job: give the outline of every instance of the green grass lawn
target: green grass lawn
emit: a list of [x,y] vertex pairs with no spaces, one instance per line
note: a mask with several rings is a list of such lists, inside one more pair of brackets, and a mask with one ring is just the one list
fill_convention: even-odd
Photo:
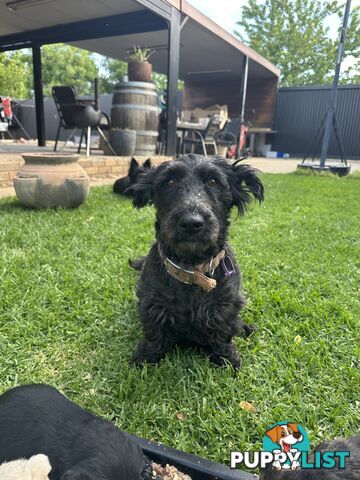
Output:
[[[244,218],[237,219],[234,211],[231,239],[243,274],[243,287],[249,303],[243,312],[246,322],[257,324],[258,330],[250,339],[236,339],[243,362],[242,370],[235,374],[230,368],[216,369],[203,355],[187,350],[176,350],[157,366],[138,369],[129,366],[128,361],[141,335],[136,308],[135,289],[137,274],[128,267],[128,258],[146,253],[153,239],[154,210],[150,207],[136,212],[129,201],[113,196],[110,187],[94,188],[86,204],[77,210],[37,211],[22,209],[16,199],[0,200],[0,314],[0,392],[22,383],[45,382],[54,385],[79,404],[115,421],[118,426],[135,434],[228,464],[231,450],[253,450],[259,448],[266,427],[275,422],[290,419],[303,425],[308,431],[313,445],[323,439],[357,433],[360,414],[360,304],[359,300],[360,176],[341,178],[290,174],[263,176],[266,187],[266,202],[260,206],[254,206]],[[245,400],[254,403],[256,413],[247,412],[239,406]]]

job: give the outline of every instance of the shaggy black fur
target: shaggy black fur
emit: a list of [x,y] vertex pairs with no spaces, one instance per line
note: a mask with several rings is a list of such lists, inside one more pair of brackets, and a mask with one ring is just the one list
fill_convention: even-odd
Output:
[[270,467],[263,472],[260,477],[261,480],[360,480],[360,435],[344,439],[340,439],[322,443],[314,450],[319,451],[350,451],[350,458],[347,458],[346,463],[346,469],[341,469],[337,468],[331,469],[319,469],[313,470],[309,469],[290,471],[278,471],[274,470]]
[[52,468],[50,480],[139,480],[143,478],[142,472],[149,470],[148,461],[135,441],[126,433],[121,431],[111,423],[96,416],[67,399],[55,389],[46,385],[27,385],[12,389],[0,396],[0,463],[21,458],[28,458],[35,454],[42,453],[48,455]]
[[126,196],[132,196],[132,192],[130,187],[135,184],[140,174],[144,173],[146,170],[151,168],[151,162],[150,158],[146,160],[142,166],[141,166],[135,158],[132,158],[130,164],[127,176],[116,180],[113,186],[113,193],[120,194]]
[[[202,347],[215,363],[222,365],[225,359],[237,369],[240,365],[239,356],[232,337],[241,334],[249,335],[253,329],[242,321],[238,315],[245,302],[239,292],[240,282],[240,272],[233,253],[226,241],[230,222],[230,212],[233,206],[237,207],[240,214],[244,213],[246,206],[253,198],[263,201],[263,186],[254,169],[248,165],[230,164],[224,159],[217,157],[211,160],[197,155],[188,155],[173,161],[164,163],[142,175],[134,186],[134,204],[138,209],[153,202],[157,210],[156,225],[156,241],[149,253],[143,266],[137,290],[138,301],[144,336],[133,358],[134,363],[157,362],[177,343],[193,344]],[[199,286],[180,283],[166,272],[158,251],[158,244],[169,259],[186,269],[192,270],[195,265],[209,260],[224,248],[236,267],[236,274],[226,278],[220,265],[213,276],[217,281],[217,287],[209,294]]]

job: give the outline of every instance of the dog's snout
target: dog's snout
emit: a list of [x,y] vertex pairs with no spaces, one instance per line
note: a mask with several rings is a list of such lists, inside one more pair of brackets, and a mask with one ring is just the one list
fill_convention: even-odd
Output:
[[190,214],[185,214],[180,220],[179,224],[181,229],[185,232],[191,234],[197,233],[201,230],[204,225],[205,221],[203,217],[201,215],[197,214],[192,214],[188,213]]
[[293,434],[294,438],[298,439],[302,436],[301,432],[294,432]]

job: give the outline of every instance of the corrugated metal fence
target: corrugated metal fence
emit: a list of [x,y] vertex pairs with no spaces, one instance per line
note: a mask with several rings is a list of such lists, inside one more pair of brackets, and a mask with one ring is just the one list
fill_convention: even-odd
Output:
[[[305,153],[322,122],[326,113],[326,109],[330,94],[331,87],[298,87],[280,88],[278,91],[275,114],[274,129],[278,133],[273,135],[272,142],[272,150],[287,152],[294,156],[300,156]],[[336,117],[343,143],[346,157],[360,159],[360,85],[339,86]],[[339,157],[339,153],[334,133],[332,132],[328,156]],[[321,142],[320,137],[315,151],[320,154]]]

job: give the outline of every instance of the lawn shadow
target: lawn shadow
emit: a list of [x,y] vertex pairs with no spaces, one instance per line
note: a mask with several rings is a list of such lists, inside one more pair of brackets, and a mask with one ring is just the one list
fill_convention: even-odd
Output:
[[11,198],[3,200],[0,203],[0,212],[7,213],[11,213],[15,211],[24,211],[22,212],[31,211],[35,211],[36,209],[34,208],[26,207],[20,203],[20,202],[16,197],[12,198],[11,196]]

